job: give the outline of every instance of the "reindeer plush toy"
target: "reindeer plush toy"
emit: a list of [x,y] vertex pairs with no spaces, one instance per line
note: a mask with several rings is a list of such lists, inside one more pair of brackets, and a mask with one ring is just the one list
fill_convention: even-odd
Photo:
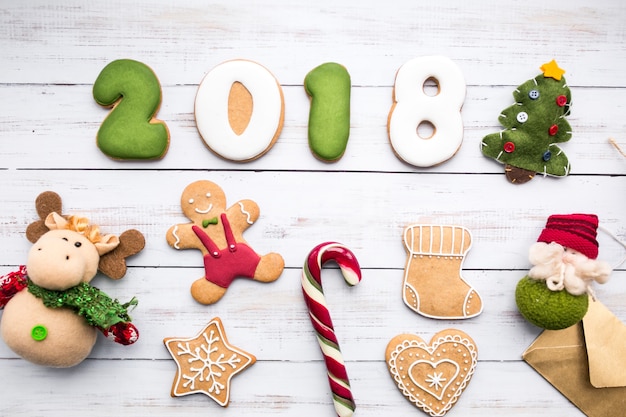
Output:
[[42,220],[30,224],[27,230],[27,237],[33,244],[25,266],[0,278],[0,308],[4,308],[0,323],[0,334],[8,346],[24,359],[40,365],[55,367],[69,367],[79,364],[89,355],[96,341],[97,335],[96,329],[116,342],[125,345],[134,343],[139,335],[128,314],[128,309],[138,303],[134,298],[125,304],[120,303],[89,284],[99,271],[114,279],[120,279],[126,272],[125,258],[142,250],[145,242],[142,234],[134,229],[124,232],[120,237],[101,234],[98,227],[89,223],[85,218],[61,215],[61,199],[56,193],[47,192],[41,194],[36,201],[37,210]]

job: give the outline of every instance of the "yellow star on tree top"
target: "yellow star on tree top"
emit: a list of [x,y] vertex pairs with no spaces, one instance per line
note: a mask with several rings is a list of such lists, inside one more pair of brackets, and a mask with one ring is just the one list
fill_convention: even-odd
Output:
[[195,337],[187,338],[164,338],[164,344],[177,365],[177,370],[170,395],[174,397],[198,393],[206,394],[225,408],[229,404],[230,383],[233,376],[255,363],[256,358],[250,354],[229,344],[227,340],[221,320],[216,317]]
[[554,59],[549,62],[542,65],[540,68],[543,72],[545,78],[550,77],[560,82],[562,76],[566,71],[560,68]]

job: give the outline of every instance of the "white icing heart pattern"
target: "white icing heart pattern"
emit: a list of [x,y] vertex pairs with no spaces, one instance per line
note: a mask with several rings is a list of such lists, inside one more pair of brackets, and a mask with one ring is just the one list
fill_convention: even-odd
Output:
[[461,331],[453,329],[448,329],[440,332],[433,336],[430,344],[425,343],[419,336],[411,334],[402,334],[395,337],[389,342],[386,352],[386,361],[391,375],[404,396],[418,407],[433,417],[443,416],[455,404],[473,376],[477,362],[477,350],[474,342],[468,335]]

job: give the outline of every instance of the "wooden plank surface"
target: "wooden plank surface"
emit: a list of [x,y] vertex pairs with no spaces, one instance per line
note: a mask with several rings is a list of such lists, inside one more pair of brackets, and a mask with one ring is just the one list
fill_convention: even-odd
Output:
[[[0,395],[0,416],[181,416],[212,412],[230,416],[334,416],[323,363],[299,288],[301,267],[309,250],[324,240],[340,240],[355,252],[363,268],[363,282],[348,288],[334,266],[324,271],[324,286],[349,372],[359,417],[420,414],[397,390],[384,365],[385,344],[396,334],[410,332],[427,339],[444,328],[459,328],[472,336],[478,345],[479,362],[474,379],[449,416],[573,416],[582,414],[520,359],[521,354],[540,332],[520,317],[513,298],[515,285],[530,267],[526,254],[551,213],[595,212],[608,232],[600,231],[600,258],[617,266],[625,252],[612,236],[626,242],[626,159],[608,141],[612,137],[626,150],[626,4],[613,0],[574,0],[562,3],[500,1],[343,1],[291,2],[286,0],[185,2],[171,0],[120,2],[0,0],[0,257],[0,275],[24,263],[31,244],[24,238],[25,227],[37,217],[33,201],[41,191],[54,190],[62,196],[65,211],[86,215],[114,234],[134,227],[146,234],[146,250],[129,261],[129,275],[117,282],[98,275],[93,283],[121,301],[137,296],[139,303],[132,316],[142,335],[137,345],[122,347],[100,337],[90,357],[78,367],[62,370],[31,366],[0,342],[0,369],[4,382]],[[169,226],[186,221],[179,204],[182,188],[199,178],[214,181],[225,190],[229,205],[247,197],[259,203],[262,217],[244,235],[258,253],[280,252],[287,266],[279,281],[267,285],[238,279],[219,303],[204,307],[190,298],[189,287],[203,272],[198,251],[174,251],[164,240]],[[249,163],[226,162],[209,151],[198,136],[193,113],[194,98],[201,78],[215,65],[233,58],[251,59],[267,67],[279,80],[285,96],[285,125],[277,143],[264,157]],[[538,177],[523,187],[506,182],[501,165],[481,155],[479,145],[483,136],[501,129],[497,115],[512,102],[512,89],[539,72],[538,67],[554,57],[565,70],[574,103],[570,120],[574,138],[561,146],[572,162],[572,175],[562,179]],[[389,145],[386,128],[396,70],[412,57],[435,54],[447,55],[461,67],[468,87],[462,114],[465,128],[463,145],[450,161],[432,168],[415,168],[398,160]],[[464,225],[472,231],[473,245],[463,264],[463,275],[483,296],[484,312],[472,320],[431,320],[415,314],[403,304],[401,296],[405,252],[402,242],[402,228],[417,222]],[[93,101],[91,91],[97,74],[110,60],[133,58],[151,66],[161,81],[164,97],[158,117],[167,122],[172,137],[169,151],[162,160],[149,162],[116,162],[98,151],[94,137],[107,112]],[[169,394],[176,367],[162,344],[162,338],[193,336],[216,315],[223,319],[230,341],[257,356],[258,363],[234,378],[230,406],[224,410],[202,394],[172,399]],[[302,84],[307,71],[328,60],[345,64],[352,77],[351,136],[345,156],[333,165],[316,160],[306,144],[309,103]],[[626,320],[626,272],[621,264],[606,285],[597,288],[598,296],[621,320]]]

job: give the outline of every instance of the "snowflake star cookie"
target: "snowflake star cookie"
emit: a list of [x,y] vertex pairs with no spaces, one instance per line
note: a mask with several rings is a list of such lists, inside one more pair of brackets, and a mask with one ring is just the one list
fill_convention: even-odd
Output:
[[197,393],[202,393],[207,395],[224,407],[228,406],[230,393],[230,384],[232,377],[255,363],[256,359],[253,355],[229,344],[221,320],[216,317],[196,336],[191,338],[164,338],[164,344],[177,365],[177,370],[171,392],[172,398]]
[[453,329],[448,329],[435,334],[429,344],[425,343],[419,336],[411,334],[402,334],[395,337],[389,342],[386,351],[386,362],[391,375],[404,396],[418,407],[433,417],[442,416],[451,409],[469,383],[474,373],[477,362],[477,351],[474,341],[462,331]]

